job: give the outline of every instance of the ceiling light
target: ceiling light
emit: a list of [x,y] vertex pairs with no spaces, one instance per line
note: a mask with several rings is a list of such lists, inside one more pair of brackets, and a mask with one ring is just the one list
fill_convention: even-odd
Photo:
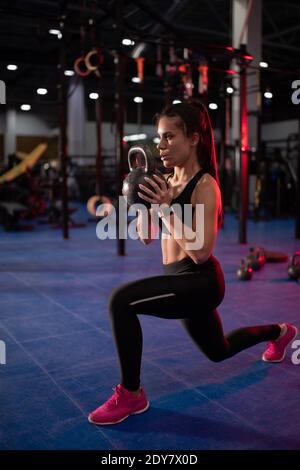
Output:
[[122,40],[122,44],[126,46],[132,46],[136,43],[130,39],[125,38],[125,39]]
[[89,98],[95,100],[99,98],[99,94],[94,92],[93,92],[89,94]]
[[37,94],[42,95],[46,95],[48,91],[46,88],[38,88],[37,90]]
[[135,134],[127,136],[126,137],[125,135],[123,140],[126,142],[130,141],[145,140],[147,137],[147,135],[143,133],[141,134]]
[[259,64],[260,67],[263,68],[268,68],[268,63],[264,61],[261,61]]
[[57,37],[60,33],[61,34],[60,30],[56,29],[49,29],[49,34],[56,35]]

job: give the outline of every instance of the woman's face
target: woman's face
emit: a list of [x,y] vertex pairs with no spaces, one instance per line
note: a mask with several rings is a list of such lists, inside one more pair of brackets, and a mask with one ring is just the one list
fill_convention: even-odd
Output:
[[188,159],[193,148],[196,148],[195,140],[185,135],[183,131],[178,125],[178,117],[163,117],[159,119],[157,131],[160,141],[157,147],[160,153],[160,156],[165,168],[171,168],[177,166],[182,166]]

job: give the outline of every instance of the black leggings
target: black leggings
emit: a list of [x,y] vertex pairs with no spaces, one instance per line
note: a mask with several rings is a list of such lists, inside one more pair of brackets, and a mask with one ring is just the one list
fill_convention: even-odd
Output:
[[224,335],[221,319],[216,308],[223,300],[225,289],[223,273],[219,263],[215,257],[211,256],[204,264],[197,265],[189,258],[173,263],[164,266],[164,275],[145,278],[124,284],[113,290],[109,302],[110,317],[122,375],[121,382],[126,389],[133,391],[138,389],[140,385],[140,375],[143,339],[140,323],[138,318],[139,314],[150,315],[168,319],[180,319],[187,332],[202,352],[212,361],[218,362],[228,358],[247,348],[262,342],[276,339],[280,333],[280,326],[276,324],[241,328]]

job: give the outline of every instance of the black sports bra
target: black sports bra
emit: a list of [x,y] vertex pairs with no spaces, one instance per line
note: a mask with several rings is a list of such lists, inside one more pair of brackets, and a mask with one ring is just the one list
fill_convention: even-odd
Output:
[[[171,201],[171,205],[175,204],[179,204],[181,206],[183,218],[183,223],[185,223],[184,216],[185,216],[184,211],[184,205],[187,204],[191,204],[191,197],[194,189],[196,185],[199,180],[206,172],[204,169],[200,169],[192,178],[186,185],[182,192],[180,192],[178,196]],[[162,228],[162,221],[163,220],[159,219],[159,224],[161,230]],[[192,211],[192,216],[194,215],[194,211],[195,209],[193,206]],[[167,182],[169,180],[170,176],[173,176],[171,175],[167,178]]]

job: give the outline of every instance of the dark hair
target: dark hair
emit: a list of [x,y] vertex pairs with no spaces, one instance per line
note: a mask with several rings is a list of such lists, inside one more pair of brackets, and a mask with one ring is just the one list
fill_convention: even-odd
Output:
[[[178,123],[178,127],[181,128],[185,135],[189,137],[196,131],[199,135],[199,141],[197,148],[198,161],[202,168],[214,178],[219,186],[220,188],[217,165],[214,138],[211,122],[207,109],[200,101],[194,100],[174,104],[164,108],[161,113],[155,115],[155,121],[157,126],[159,120],[163,117],[175,117],[179,118]],[[218,226],[221,227],[223,220],[223,209],[218,219]]]

